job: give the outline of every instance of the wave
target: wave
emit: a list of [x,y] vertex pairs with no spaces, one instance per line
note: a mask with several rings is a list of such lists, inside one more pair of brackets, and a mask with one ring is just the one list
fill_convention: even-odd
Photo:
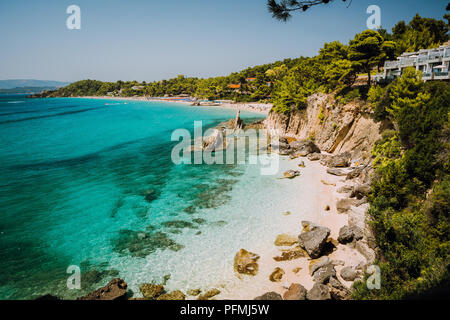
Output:
[[14,103],[23,103],[26,101],[8,101],[7,103],[13,104]]

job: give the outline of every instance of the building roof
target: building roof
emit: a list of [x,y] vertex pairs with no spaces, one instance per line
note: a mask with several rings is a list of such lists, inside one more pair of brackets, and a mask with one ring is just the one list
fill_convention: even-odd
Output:
[[242,86],[239,84],[229,84],[228,87],[232,89],[238,89]]

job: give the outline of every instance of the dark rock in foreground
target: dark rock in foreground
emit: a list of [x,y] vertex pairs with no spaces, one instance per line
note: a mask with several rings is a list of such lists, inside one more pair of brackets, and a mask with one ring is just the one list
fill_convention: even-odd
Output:
[[113,278],[107,285],[92,292],[85,296],[79,298],[76,300],[117,300],[126,298],[127,290],[127,283],[123,280],[119,278]]
[[300,284],[295,283],[291,284],[287,292],[284,293],[283,298],[285,300],[306,300],[306,298],[307,290]]
[[319,258],[326,244],[327,239],[330,233],[330,229],[322,226],[317,225],[307,221],[303,221],[302,224],[305,230],[299,236],[299,242],[301,246],[307,251],[311,258]]
[[281,295],[275,292],[268,292],[264,294],[253,299],[256,300],[283,300]]

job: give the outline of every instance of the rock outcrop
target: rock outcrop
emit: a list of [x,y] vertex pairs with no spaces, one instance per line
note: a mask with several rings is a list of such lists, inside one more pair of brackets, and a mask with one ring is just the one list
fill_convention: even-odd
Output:
[[328,236],[330,235],[330,229],[325,227],[314,224],[308,221],[301,221],[304,228],[302,233],[299,236],[299,242],[301,247],[305,249],[311,258],[317,258],[321,255],[324,248],[326,244]]
[[248,251],[244,249],[240,249],[236,255],[235,254],[234,263],[234,269],[237,273],[249,275],[256,275],[258,271],[258,265],[257,261],[260,257],[260,256],[254,253]]
[[262,295],[255,298],[253,299],[256,300],[283,300],[281,295],[277,293],[272,291],[273,292],[268,292]]
[[295,138],[298,140],[314,139],[315,145],[323,151],[334,154],[339,154],[349,151],[352,155],[352,159],[360,159],[360,163],[370,160],[370,152],[374,142],[381,138],[380,130],[383,124],[374,121],[372,115],[365,110],[363,103],[356,101],[351,102],[345,105],[339,104],[331,94],[316,93],[308,97],[307,102],[307,108],[304,110],[295,110],[290,112],[290,114],[279,114],[271,111],[264,123],[269,133]]
[[127,290],[127,283],[123,280],[119,278],[113,278],[107,285],[92,292],[85,296],[78,298],[78,300],[117,300],[126,298]]
[[306,297],[307,291],[302,285],[297,283],[292,283],[294,284],[291,284],[288,290],[283,295],[283,300],[306,300]]

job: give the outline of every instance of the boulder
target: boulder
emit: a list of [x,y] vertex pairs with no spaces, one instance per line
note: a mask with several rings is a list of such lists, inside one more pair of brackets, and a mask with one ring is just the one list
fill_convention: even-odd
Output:
[[221,293],[219,289],[214,288],[206,292],[202,295],[199,296],[197,300],[207,300]]
[[309,266],[309,271],[310,275],[313,275],[316,270],[330,263],[330,260],[328,256],[323,256],[319,258],[311,260]]
[[337,192],[340,193],[351,193],[353,190],[353,186],[351,186],[345,185],[347,186],[343,186],[337,189]]
[[268,292],[262,295],[255,298],[253,299],[256,300],[282,300],[282,296],[281,295],[277,293],[272,291],[273,292]]
[[127,283],[123,280],[119,278],[113,278],[107,285],[92,292],[85,296],[78,298],[78,300],[117,300],[126,298],[127,290]]
[[297,283],[292,283],[294,284],[291,284],[288,290],[283,295],[283,300],[305,300],[306,298],[307,291],[302,285]]
[[348,300],[350,297],[350,291],[335,277],[331,277],[329,280],[328,284],[330,295],[333,300]]
[[338,242],[344,244],[351,242],[353,239],[354,235],[352,230],[351,227],[347,226],[343,226],[339,231]]
[[308,291],[306,296],[307,300],[327,300],[331,299],[328,286],[316,282],[312,288],[312,289]]
[[336,168],[327,168],[327,173],[337,176],[345,176],[346,174],[343,170]]
[[141,284],[139,288],[144,298],[147,299],[153,300],[157,298],[157,297],[165,292],[164,288],[162,285],[156,284],[147,283],[145,284]]
[[365,242],[361,241],[357,241],[355,245],[355,249],[365,257],[367,261],[367,264],[373,264],[373,263],[375,260],[376,256],[374,250],[371,249]]
[[299,235],[299,240],[300,246],[304,248],[307,251],[311,258],[319,258],[325,245],[328,237],[330,233],[330,229],[325,227],[309,223],[310,222],[302,222],[304,227],[304,231]]
[[300,175],[300,171],[294,170],[289,170],[285,172],[283,173],[285,174],[283,174],[285,178],[291,179],[296,177]]
[[291,246],[297,243],[298,243],[298,239],[296,236],[285,234],[282,234],[278,235],[274,243],[277,246]]
[[281,256],[277,256],[273,258],[276,261],[287,261],[296,259],[307,256],[306,255],[306,252],[299,246],[295,246],[297,247],[289,248],[291,249],[282,250]]
[[187,291],[187,294],[191,296],[197,296],[201,293],[201,289],[191,289]]
[[254,253],[248,251],[244,249],[240,249],[236,255],[235,254],[234,263],[234,270],[239,273],[242,274],[252,275],[256,275],[258,271],[258,265],[257,261],[260,257],[260,256]]
[[298,167],[305,168],[305,165],[304,161],[300,161],[298,165]]
[[307,153],[307,154],[314,153],[320,153],[320,149],[315,145],[313,141],[309,140],[304,140],[302,141],[293,141],[289,144],[291,149],[295,150],[296,151],[303,151]]
[[319,283],[324,284],[328,283],[329,279],[334,276],[336,276],[336,273],[334,267],[331,263],[329,263],[325,265],[316,270],[313,274],[313,278],[315,282]]
[[346,180],[350,180],[359,177],[363,169],[363,167],[356,167],[346,175]]
[[307,156],[308,160],[313,161],[317,161],[321,159],[322,157],[321,153],[312,153]]
[[339,199],[336,204],[336,206],[338,213],[344,213],[348,211],[351,207],[351,206],[355,204],[355,202],[353,199],[345,198],[343,199]]
[[357,278],[358,274],[356,270],[352,267],[349,266],[342,268],[340,272],[341,277],[346,281],[353,281]]
[[284,270],[278,267],[276,267],[274,271],[273,271],[269,277],[270,281],[275,282],[280,282],[285,273]]
[[173,292],[163,294],[158,297],[157,300],[185,300],[185,297],[184,293],[179,290],[175,290],[177,291],[171,291]]
[[344,152],[344,153],[330,157],[326,160],[325,165],[329,167],[348,167],[349,165],[349,161],[351,157],[351,154],[348,152]]
[[362,199],[370,193],[371,188],[369,184],[360,184],[362,185],[357,185],[354,187],[350,196],[351,198],[355,197],[360,200],[361,199]]

